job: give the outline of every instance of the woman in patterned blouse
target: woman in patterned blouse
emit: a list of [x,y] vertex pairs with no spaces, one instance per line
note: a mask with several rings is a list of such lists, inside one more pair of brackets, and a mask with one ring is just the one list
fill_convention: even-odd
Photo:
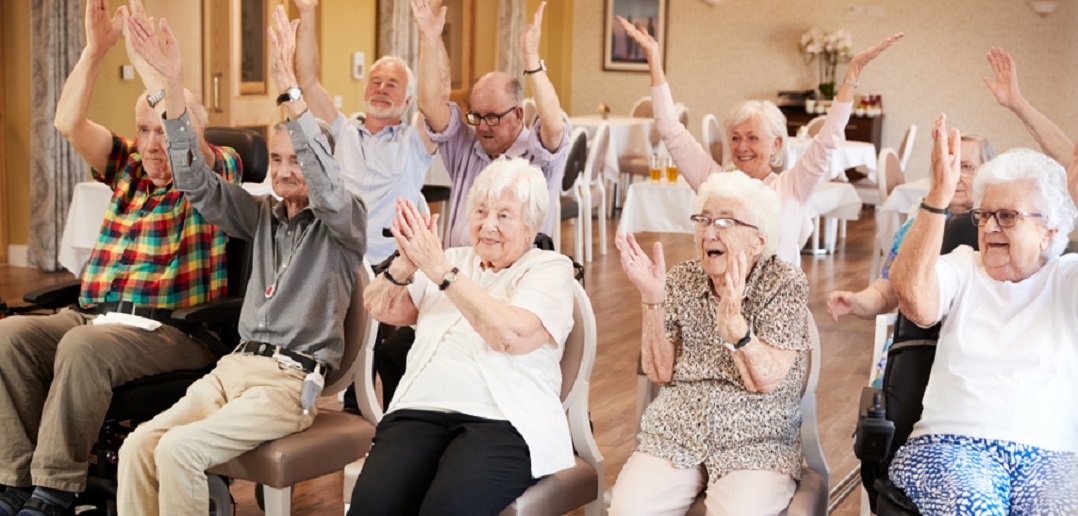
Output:
[[652,261],[630,234],[619,234],[617,240],[622,266],[642,296],[642,363],[649,380],[663,386],[643,416],[638,447],[624,467],[613,490],[611,514],[683,514],[703,490],[708,514],[776,514],[787,507],[801,475],[800,400],[810,344],[807,329],[807,280],[801,269],[777,258],[775,250],[780,234],[779,196],[764,183],[741,174],[712,174],[698,191],[693,217],[698,258],[674,266],[667,277],[661,243],[655,243]]

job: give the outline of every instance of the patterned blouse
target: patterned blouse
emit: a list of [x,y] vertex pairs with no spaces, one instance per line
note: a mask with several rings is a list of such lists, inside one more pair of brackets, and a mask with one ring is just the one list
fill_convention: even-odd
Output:
[[773,256],[755,265],[746,283],[742,314],[749,322],[755,336],[775,348],[800,351],[786,377],[776,389],[767,394],[747,392],[730,352],[725,347],[715,322],[717,303],[708,277],[697,260],[680,263],[669,272],[666,282],[666,334],[676,348],[672,382],[661,387],[658,396],[648,407],[641,422],[638,451],[672,461],[675,467],[688,468],[704,463],[711,483],[733,470],[772,470],[788,474],[800,481],[802,459],[800,400],[808,364],[807,351],[810,347],[806,321],[808,282],[802,270]]

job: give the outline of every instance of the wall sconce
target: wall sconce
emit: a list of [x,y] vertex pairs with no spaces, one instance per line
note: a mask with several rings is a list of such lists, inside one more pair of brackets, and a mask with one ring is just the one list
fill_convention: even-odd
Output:
[[1027,0],[1031,9],[1042,17],[1045,17],[1054,12],[1059,7],[1059,0]]

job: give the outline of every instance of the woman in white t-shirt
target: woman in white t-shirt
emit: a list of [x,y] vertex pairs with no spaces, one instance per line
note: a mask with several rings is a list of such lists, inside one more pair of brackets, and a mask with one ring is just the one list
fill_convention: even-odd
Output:
[[406,372],[375,434],[373,445],[352,495],[352,514],[498,514],[540,478],[575,464],[568,427],[560,399],[562,351],[573,324],[573,266],[566,256],[531,246],[548,213],[547,184],[539,168],[522,159],[498,159],[478,175],[468,195],[470,246],[444,250],[436,232],[436,218],[422,216],[411,201],[399,199],[392,231],[401,254],[366,290],[363,303],[377,321],[398,326],[416,325],[416,342],[408,354]]
[[960,149],[956,130],[948,138],[943,114],[935,124],[931,189],[894,265],[891,276],[903,312],[913,322],[927,327],[944,318],[927,389],[922,417],[892,463],[888,476],[926,514],[1078,514],[1078,413],[1072,404],[1078,381],[1078,256],[1061,256],[1078,213],[1068,194],[1064,168],[1043,154],[1025,148],[1008,151],[982,167],[973,184],[975,209],[969,213],[978,227],[979,253],[963,245],[947,256],[939,257],[946,210],[960,175]]

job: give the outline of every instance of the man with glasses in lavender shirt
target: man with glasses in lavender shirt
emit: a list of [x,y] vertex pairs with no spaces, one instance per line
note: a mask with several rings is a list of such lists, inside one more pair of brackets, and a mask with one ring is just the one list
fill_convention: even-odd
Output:
[[[450,77],[448,57],[442,38],[446,10],[439,0],[411,0],[413,14],[421,34],[419,64],[419,109],[427,121],[427,128],[431,141],[437,144],[453,185],[444,241],[447,248],[468,244],[467,214],[463,205],[476,176],[493,160],[503,155],[523,158],[540,167],[547,181],[551,206],[549,214],[555,213],[554,204],[559,201],[565,151],[568,146],[569,127],[552,84],[539,57],[539,46],[544,3],[540,5],[531,24],[526,26],[522,38],[525,75],[535,96],[538,118],[533,128],[526,127],[523,117],[523,86],[520,80],[501,72],[491,72],[480,78],[473,86],[469,101],[471,111],[462,119],[460,107],[449,101]],[[540,231],[550,235],[553,222],[549,215]]]

